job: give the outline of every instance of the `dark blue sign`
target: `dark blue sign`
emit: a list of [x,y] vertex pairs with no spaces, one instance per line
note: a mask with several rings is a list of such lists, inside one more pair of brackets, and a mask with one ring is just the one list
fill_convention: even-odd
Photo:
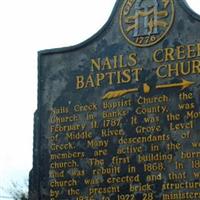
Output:
[[34,147],[33,168],[30,174],[30,200],[159,200],[200,199],[200,73],[200,17],[191,11],[184,0],[118,0],[110,18],[104,27],[95,35],[85,42],[73,47],[47,50],[39,52],[38,109],[35,115]]

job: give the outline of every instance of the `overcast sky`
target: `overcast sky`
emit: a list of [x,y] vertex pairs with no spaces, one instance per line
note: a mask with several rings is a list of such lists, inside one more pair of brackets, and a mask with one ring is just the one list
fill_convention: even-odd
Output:
[[[0,0],[0,90],[1,94],[0,101],[0,123],[1,127],[0,138],[0,195],[7,195],[2,192],[1,188],[7,188],[9,183],[13,181],[21,182],[28,177],[28,173],[32,166],[32,149],[33,127],[33,114],[36,109],[37,101],[37,51],[50,48],[63,47],[74,45],[83,41],[90,37],[102,27],[110,16],[115,0]],[[197,12],[200,12],[200,0],[187,0]]]

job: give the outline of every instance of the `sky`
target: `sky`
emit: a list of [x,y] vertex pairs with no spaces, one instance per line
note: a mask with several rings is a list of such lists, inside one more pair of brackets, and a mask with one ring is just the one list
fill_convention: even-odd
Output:
[[[0,196],[9,196],[6,191],[8,189],[11,182],[16,182],[23,185],[24,180],[28,178],[28,174],[32,166],[33,121],[33,115],[37,107],[37,51],[46,49],[71,46],[79,43],[89,38],[94,34],[105,24],[109,17],[115,4],[115,0],[26,0],[0,0],[0,90],[1,94],[0,101],[0,169]],[[195,11],[200,13],[200,0],[186,0]],[[0,197],[0,200],[4,199]]]

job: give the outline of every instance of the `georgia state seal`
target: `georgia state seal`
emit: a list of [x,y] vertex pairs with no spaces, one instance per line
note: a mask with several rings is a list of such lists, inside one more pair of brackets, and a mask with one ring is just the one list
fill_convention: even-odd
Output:
[[170,29],[173,23],[175,14],[174,7],[174,0],[124,0],[121,10],[120,15],[120,28],[123,35],[127,41],[131,44],[135,46],[142,47],[146,47],[151,46],[157,43],[164,38],[164,37]]

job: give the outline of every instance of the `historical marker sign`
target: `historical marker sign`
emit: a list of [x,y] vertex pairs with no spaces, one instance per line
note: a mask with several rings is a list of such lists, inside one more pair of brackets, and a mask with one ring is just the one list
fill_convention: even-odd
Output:
[[193,13],[187,6],[185,0],[118,0],[110,19],[100,32],[84,43],[73,47],[43,51],[39,52],[39,73],[38,110],[35,115],[34,156],[33,169],[30,177],[30,199],[35,200],[159,200],[200,199],[200,57],[200,17]]

